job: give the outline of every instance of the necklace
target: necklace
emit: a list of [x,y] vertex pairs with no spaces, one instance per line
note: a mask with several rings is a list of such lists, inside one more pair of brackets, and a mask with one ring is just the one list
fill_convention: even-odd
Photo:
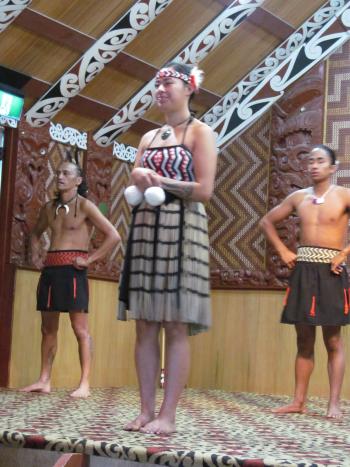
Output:
[[76,193],[72,198],[65,203],[63,203],[59,200],[57,200],[57,204],[55,212],[55,218],[56,218],[60,209],[63,208],[65,209],[65,213],[66,215],[69,213],[70,207],[69,209],[69,205],[74,199],[76,200],[75,207],[75,212],[74,217],[76,217],[77,211],[77,205],[78,193]]
[[186,124],[190,124],[193,118],[192,116],[188,117],[187,118],[176,125],[172,126],[168,125],[169,126],[165,127],[161,134],[162,141],[163,140],[165,140],[170,137],[171,134],[173,129],[178,128],[176,127],[180,126],[186,122],[188,123]]
[[316,205],[324,204],[325,202],[325,198],[329,192],[333,189],[334,185],[330,185],[330,186],[322,196],[318,197],[316,195],[314,189],[314,187],[312,187],[312,197],[313,195],[312,203]]

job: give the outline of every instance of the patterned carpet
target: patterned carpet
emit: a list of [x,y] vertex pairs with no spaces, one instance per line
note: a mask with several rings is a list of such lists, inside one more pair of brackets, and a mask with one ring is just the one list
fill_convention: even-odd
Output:
[[34,448],[68,452],[77,452],[166,465],[175,467],[206,466],[276,467],[281,466],[316,467],[325,466],[350,466],[350,401],[344,401],[342,405],[345,415],[341,421],[325,419],[326,400],[315,398],[310,399],[308,414],[283,416],[270,413],[272,408],[287,402],[287,397],[257,395],[248,393],[229,393],[217,390],[186,390],[178,410],[178,433],[168,437],[125,432],[121,429],[125,422],[137,414],[138,400],[137,390],[128,388],[108,389],[94,389],[89,400],[75,400],[70,398],[67,391],[58,390],[49,395],[25,394],[10,390],[0,390],[0,443],[8,446]]

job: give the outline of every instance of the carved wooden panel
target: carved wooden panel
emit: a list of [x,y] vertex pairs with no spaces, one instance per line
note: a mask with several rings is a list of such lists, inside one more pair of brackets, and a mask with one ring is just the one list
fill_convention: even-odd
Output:
[[[11,250],[11,262],[19,266],[31,267],[28,256],[29,236],[36,222],[39,211],[43,204],[55,196],[56,189],[55,172],[59,164],[66,159],[68,153],[72,147],[51,140],[47,126],[40,128],[32,128],[22,121],[19,130],[18,155],[16,177],[16,187],[14,200],[13,221],[13,230]],[[114,160],[111,148],[103,149],[90,142],[89,153],[79,150],[76,155],[80,166],[84,167],[89,188],[88,198],[98,206],[104,214],[108,217],[110,213],[112,164]],[[96,277],[117,280],[121,261],[118,256],[119,261],[110,261],[108,257],[93,264],[89,270],[90,274]],[[50,244],[50,232],[46,231],[41,238],[41,245],[40,254],[43,259]],[[101,235],[92,231],[91,250],[98,247],[102,240]]]
[[[22,122],[19,127],[18,153],[16,175],[12,235],[11,262],[17,265],[24,266],[28,264],[28,260],[27,255],[28,251],[29,233],[35,224],[39,210],[45,201],[45,183],[49,174],[46,157],[50,140],[48,132],[46,128],[34,129],[24,122]],[[42,241],[44,246],[44,238]]]
[[[313,69],[291,87],[285,95],[272,109],[271,130],[271,148],[269,198],[268,209],[272,208],[281,202],[287,195],[296,190],[310,185],[310,181],[306,172],[306,157],[312,146],[323,142],[324,95],[325,89],[325,65],[322,63]],[[269,245],[267,249],[266,262],[268,271],[272,273],[272,286],[284,287],[289,276],[289,269],[283,265],[275,250]],[[295,251],[298,238],[298,218],[291,217],[278,226],[278,231],[285,244],[291,249]]]

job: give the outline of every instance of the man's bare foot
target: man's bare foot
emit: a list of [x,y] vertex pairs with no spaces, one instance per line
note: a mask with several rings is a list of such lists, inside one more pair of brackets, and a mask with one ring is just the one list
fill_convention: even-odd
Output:
[[153,420],[145,425],[144,427],[140,429],[141,432],[146,433],[165,435],[167,435],[175,432],[176,430],[175,422],[164,418],[160,418],[158,417]]
[[142,412],[140,415],[130,422],[122,428],[126,431],[138,431],[147,424],[155,417],[151,415],[142,414]]
[[51,389],[51,386],[50,381],[46,382],[43,382],[39,381],[31,385],[19,389],[19,391],[24,392],[35,392],[46,393],[50,393]]
[[272,410],[273,413],[282,414],[294,413],[298,413],[302,414],[306,413],[306,410],[305,405],[293,402],[292,403],[284,406],[282,406]]
[[328,418],[341,419],[343,415],[338,404],[329,404],[327,413],[326,417]]
[[90,394],[89,384],[81,384],[77,389],[70,394],[71,397],[78,398],[87,398]]

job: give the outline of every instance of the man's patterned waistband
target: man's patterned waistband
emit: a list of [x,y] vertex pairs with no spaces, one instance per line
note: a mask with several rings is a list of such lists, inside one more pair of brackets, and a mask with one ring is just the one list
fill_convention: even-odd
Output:
[[303,261],[307,262],[324,263],[330,263],[333,258],[340,252],[336,249],[331,249],[319,247],[309,246],[302,246],[297,248],[297,262]]
[[48,251],[44,264],[44,267],[57,266],[72,265],[75,258],[79,257],[88,258],[88,252],[83,250],[62,250],[60,251]]

